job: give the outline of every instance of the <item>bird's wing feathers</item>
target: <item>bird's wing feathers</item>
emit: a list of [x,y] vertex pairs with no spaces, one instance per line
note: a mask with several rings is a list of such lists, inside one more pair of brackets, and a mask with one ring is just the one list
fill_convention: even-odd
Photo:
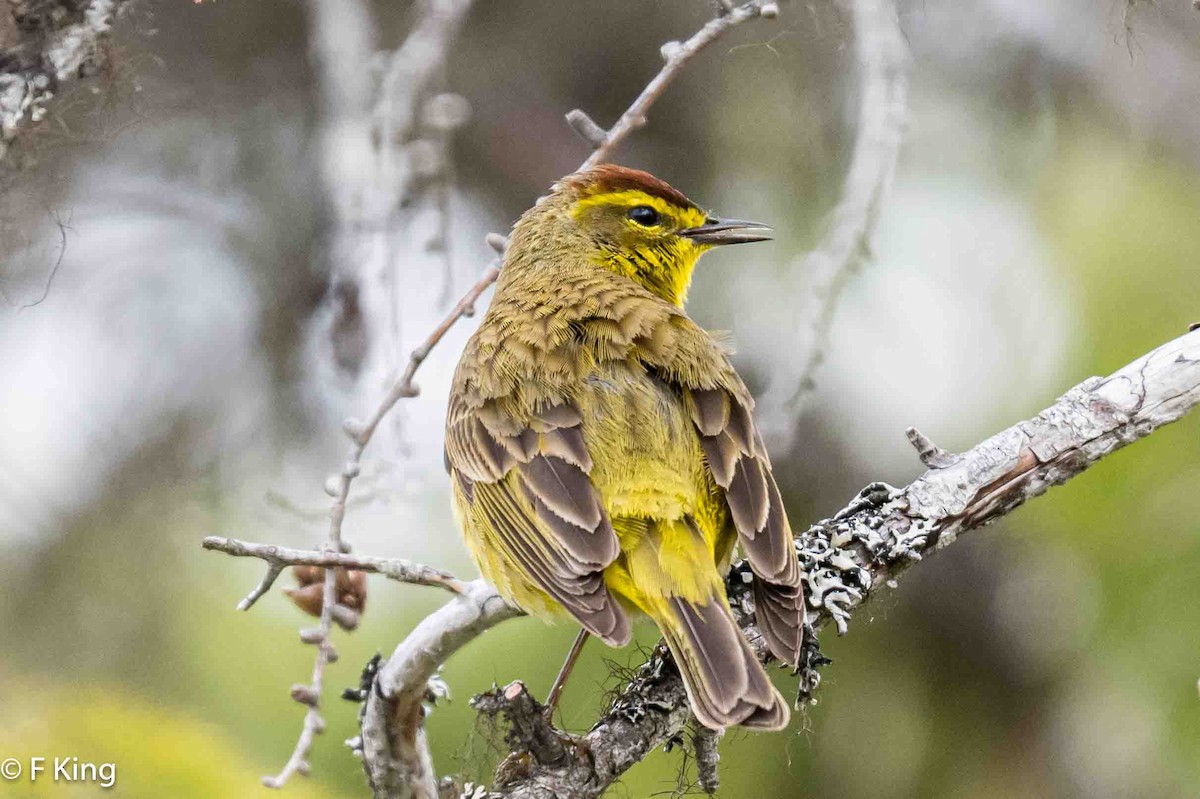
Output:
[[699,436],[713,480],[723,489],[740,542],[755,576],[754,591],[759,627],[770,649],[777,657],[791,664],[798,664],[803,640],[804,604],[801,573],[793,542],[793,536],[764,445],[754,426],[747,400],[723,388],[683,388],[683,395]]
[[630,633],[629,619],[604,585],[602,572],[619,554],[618,540],[589,475],[593,464],[580,430],[581,416],[568,402],[544,409],[521,421],[505,411],[499,403],[487,400],[474,409],[457,393],[451,397],[446,436],[446,462],[458,485],[461,500],[469,509],[470,520],[495,548],[523,571],[542,590],[562,604],[590,632],[615,646],[627,643]]
[[793,536],[766,449],[753,421],[753,398],[730,363],[724,350],[701,328],[679,317],[673,320],[670,349],[649,350],[646,362],[677,387],[698,433],[710,474],[723,491],[742,547],[756,577],[754,590],[760,628],[774,655],[790,663],[798,663],[803,632],[804,608],[801,570],[794,549]]
[[582,419],[569,397],[595,364],[613,360],[638,361],[676,390],[694,422],[712,478],[723,491],[740,541],[756,577],[754,588],[760,629],[772,652],[787,662],[798,663],[804,615],[802,579],[791,532],[766,451],[752,418],[753,400],[719,343],[677,308],[650,295],[634,284],[590,273],[588,278],[562,282],[557,301],[570,310],[536,325],[526,306],[509,298],[507,308],[493,304],[494,325],[482,327],[469,344],[456,375],[447,428],[447,460],[479,532],[594,633],[611,642],[628,636],[628,621],[598,574],[619,555],[619,543],[591,479],[592,461],[581,432]]

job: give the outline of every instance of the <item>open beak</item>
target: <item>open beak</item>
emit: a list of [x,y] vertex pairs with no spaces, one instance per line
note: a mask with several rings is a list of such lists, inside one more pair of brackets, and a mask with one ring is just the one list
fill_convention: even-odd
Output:
[[698,244],[713,245],[723,245],[764,241],[773,239],[773,229],[760,223],[741,220],[729,220],[709,217],[702,226],[682,230],[679,234],[691,239]]

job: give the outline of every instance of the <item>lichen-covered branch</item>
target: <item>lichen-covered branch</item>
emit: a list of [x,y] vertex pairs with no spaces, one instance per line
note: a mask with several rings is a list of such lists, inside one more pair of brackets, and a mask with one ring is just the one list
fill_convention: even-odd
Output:
[[719,786],[719,766],[720,756],[719,743],[724,733],[709,729],[693,720],[691,736],[696,766],[697,781],[701,789],[710,795],[715,794]]
[[[796,547],[806,573],[811,622],[814,632],[832,621],[840,634],[846,633],[853,611],[881,589],[893,587],[899,574],[934,551],[947,546],[965,532],[983,526],[1086,470],[1094,462],[1178,419],[1200,403],[1200,330],[1166,344],[1106,378],[1088,378],[1035,417],[1010,427],[958,456],[948,456],[904,489],[896,489],[880,482],[867,487],[844,510],[797,536]],[[598,796],[628,768],[680,734],[690,717],[683,685],[665,650],[660,649],[639,670],[591,731],[574,742],[574,755],[545,764],[529,753],[520,772],[500,772],[489,796],[515,799],[582,798]],[[736,619],[762,658],[768,658],[755,624],[748,569],[742,564],[731,571],[728,588]],[[808,699],[819,683],[820,652],[812,635],[800,675],[799,699]],[[933,444],[921,436],[920,448],[927,451]]]
[[4,161],[10,142],[23,130],[43,120],[49,103],[69,82],[97,75],[109,58],[107,47],[113,23],[128,0],[84,0],[80,2],[34,2],[30,0],[9,0],[0,4],[0,164]]
[[562,763],[568,755],[569,736],[555,729],[547,717],[546,708],[531,695],[522,682],[516,681],[502,688],[497,687],[476,696],[471,701],[471,705],[480,715],[490,717],[503,717],[508,727],[505,741],[513,753],[529,753],[537,762],[552,763]]

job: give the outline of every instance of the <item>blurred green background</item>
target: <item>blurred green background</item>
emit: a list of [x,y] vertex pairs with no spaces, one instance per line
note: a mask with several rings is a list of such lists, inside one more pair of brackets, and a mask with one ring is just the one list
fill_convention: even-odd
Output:
[[[73,97],[0,197],[0,545],[0,756],[70,755],[119,765],[114,790],[0,782],[0,796],[265,797],[257,779],[283,766],[303,717],[287,688],[308,678],[313,653],[295,632],[309,623],[276,591],[245,615],[233,606],[260,576],[257,564],[199,550],[208,533],[308,547],[322,539],[323,481],[345,455],[337,424],[375,406],[383,381],[328,369],[322,347],[330,211],[319,180],[316,98],[304,8],[287,2],[143,3],[122,24],[118,76]],[[771,221],[782,233],[777,244],[712,257],[698,273],[690,311],[706,326],[731,331],[763,417],[795,527],[833,513],[871,479],[902,485],[920,472],[902,430],[913,423],[947,449],[962,449],[1041,408],[1086,376],[1111,372],[1200,319],[1200,15],[1185,4],[925,0],[901,5],[914,60],[910,128],[870,261],[847,288],[813,398],[799,418],[771,398],[790,394],[805,333],[796,260],[823,232],[850,154],[857,98],[849,11],[839,4],[791,3],[779,21],[751,24],[711,50],[672,88],[619,156],[726,214]],[[779,735],[730,734],[723,745],[721,797],[1194,797],[1200,795],[1200,418],[1192,417],[1108,459],[1086,474],[922,564],[856,616],[846,637],[824,636],[829,665],[816,704]],[[585,153],[560,116],[574,106],[611,121],[659,66],[658,45],[697,29],[711,9],[705,1],[547,3],[479,3],[456,46],[443,85],[468,99],[474,115],[456,139],[450,273],[459,293],[488,259],[482,233],[505,226]],[[439,444],[445,393],[466,327],[440,346],[422,372],[423,397],[406,404],[376,451],[345,531],[359,553],[406,556],[472,575],[451,519]],[[437,770],[488,778],[499,736],[477,722],[466,701],[473,693],[520,677],[544,695],[575,632],[523,619],[496,628],[455,658],[444,671],[454,697],[429,719]],[[311,779],[294,779],[285,796],[364,797],[360,766],[340,742],[354,734],[356,708],[335,698],[376,650],[386,652],[444,595],[374,579],[362,629],[341,637]],[[418,225],[402,253],[402,347],[415,346],[443,310],[425,284],[441,281],[443,261],[427,252]],[[562,704],[567,725],[586,730],[615,681],[609,665],[639,663],[637,648],[608,652],[590,645]],[[614,796],[672,795],[681,783],[682,752],[657,753],[611,789]],[[376,4],[382,44],[392,47],[409,25],[410,4]],[[58,255],[57,219],[67,224],[67,248],[44,303],[32,308]]]

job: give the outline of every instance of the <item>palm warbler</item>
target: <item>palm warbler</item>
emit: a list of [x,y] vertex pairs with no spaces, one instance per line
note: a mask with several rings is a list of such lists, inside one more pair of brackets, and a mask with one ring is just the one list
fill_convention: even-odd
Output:
[[715,246],[769,239],[770,230],[755,223],[715,218],[668,184],[646,173],[607,164],[563,179],[515,224],[491,306],[463,352],[452,386],[446,430],[446,459],[453,481],[456,512],[470,550],[484,576],[521,609],[539,616],[571,615],[589,633],[616,647],[629,642],[631,615],[646,615],[659,627],[681,671],[694,715],[707,727],[783,728],[790,712],[733,620],[722,581],[735,545],[739,543],[752,568],[758,625],[772,654],[796,665],[802,642],[804,602],[793,538],[765,448],[752,419],[753,398],[729,362],[727,349],[689,318],[682,307],[698,257]]

